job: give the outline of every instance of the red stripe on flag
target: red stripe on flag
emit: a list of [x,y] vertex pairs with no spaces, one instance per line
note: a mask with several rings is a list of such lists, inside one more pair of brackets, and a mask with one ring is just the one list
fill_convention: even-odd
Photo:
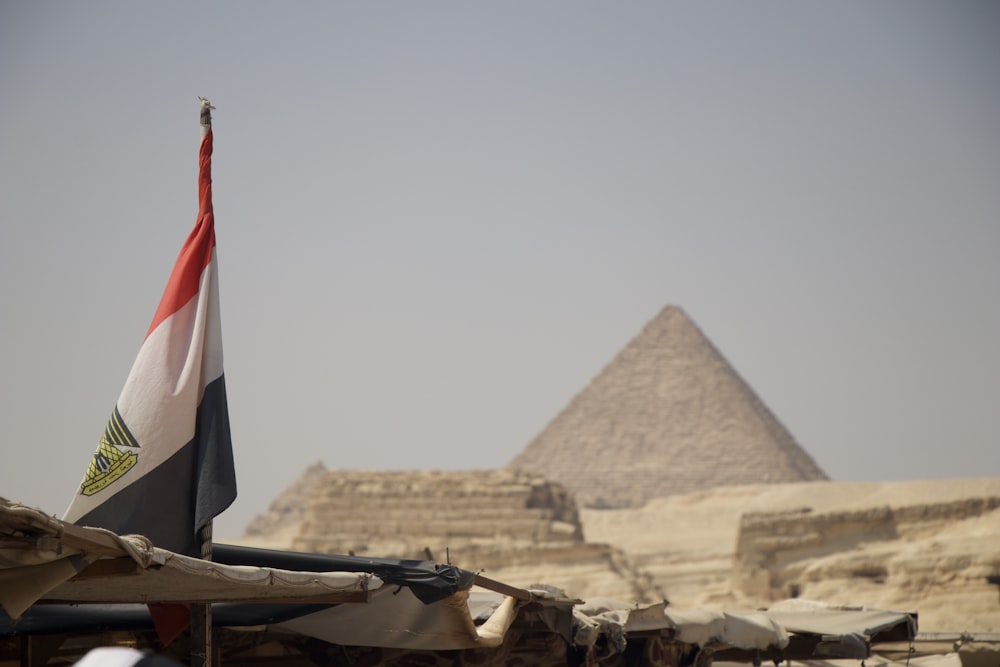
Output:
[[162,646],[167,647],[190,626],[190,605],[185,603],[148,603],[147,607],[154,623],[154,627]]
[[199,191],[199,212],[197,222],[181,250],[146,337],[153,331],[167,318],[186,304],[198,293],[202,273],[211,261],[215,246],[214,215],[212,200],[211,160],[213,145],[213,136],[211,128],[201,142],[200,154]]

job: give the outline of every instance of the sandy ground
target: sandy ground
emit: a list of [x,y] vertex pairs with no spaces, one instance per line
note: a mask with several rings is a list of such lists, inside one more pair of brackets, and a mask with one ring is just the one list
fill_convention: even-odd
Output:
[[[746,513],[779,512],[809,508],[811,515],[887,508],[895,510],[908,507],[938,505],[976,498],[1000,498],[1000,478],[896,482],[820,482],[732,487],[654,500],[641,509],[608,511],[584,510],[581,516],[587,541],[612,543],[627,552],[637,566],[650,572],[675,605],[717,607],[766,605],[768,601],[742,594],[734,583],[733,573],[740,517]],[[929,511],[926,520],[911,525],[895,539],[874,536],[869,542],[845,538],[842,550],[796,564],[803,582],[802,596],[829,602],[919,612],[921,631],[1000,632],[1000,589],[986,582],[988,577],[1000,574],[1000,508],[970,518],[939,520]],[[875,566],[888,572],[884,581],[874,582],[851,574]]]
[[691,494],[651,500],[644,508],[628,510],[582,510],[581,515],[587,541],[612,543],[632,554],[678,549],[678,541],[683,541],[683,551],[696,555],[700,549],[710,553],[733,553],[740,516],[750,512],[772,512],[808,508],[817,513],[885,507],[896,508],[921,504],[950,502],[973,497],[1000,496],[1000,478],[891,482],[811,482],[771,485],[755,485],[719,488]]

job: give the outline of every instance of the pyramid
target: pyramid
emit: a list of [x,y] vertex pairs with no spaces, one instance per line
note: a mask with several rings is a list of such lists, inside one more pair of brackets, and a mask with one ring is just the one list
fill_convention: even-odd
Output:
[[718,486],[824,480],[828,478],[680,307],[667,306],[581,391],[511,463],[510,467],[539,474],[572,490],[580,507],[621,508],[642,506],[652,498],[688,493]]

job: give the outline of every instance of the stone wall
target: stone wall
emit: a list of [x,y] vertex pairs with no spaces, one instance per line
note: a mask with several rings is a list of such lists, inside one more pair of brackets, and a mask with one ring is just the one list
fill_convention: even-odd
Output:
[[[900,507],[884,507],[839,512],[813,513],[805,510],[744,515],[740,522],[731,587],[742,595],[763,604],[792,596],[842,603],[863,603],[872,606],[921,612],[922,627],[986,631],[1000,631],[1000,606],[997,589],[989,580],[1000,571],[1000,495],[936,503],[922,503]],[[961,609],[963,627],[957,627],[956,609]]]
[[[840,512],[814,513],[807,509],[768,513],[748,513],[741,517],[737,539],[734,588],[758,599],[781,599],[798,595],[809,582],[809,572],[817,562],[838,554],[857,554],[850,558],[843,558],[840,574],[846,578],[867,580],[877,584],[887,583],[888,563],[878,560],[885,555],[879,544],[910,542],[940,534],[948,525],[985,515],[1000,507],[1000,496],[966,499],[942,503],[920,504],[893,508],[888,506]],[[867,558],[865,553],[880,557]]]
[[538,584],[560,588],[570,596],[595,595],[622,597],[629,601],[655,601],[663,597],[649,576],[637,569],[626,554],[612,545],[586,543],[574,498],[562,487],[538,476],[511,470],[444,472],[391,472],[328,470],[318,464],[311,467],[273,502],[267,513],[252,521],[240,543],[247,545],[310,552],[349,554],[377,557],[427,559],[454,564],[514,586],[529,587]]
[[536,476],[508,470],[459,472],[418,471],[414,472],[384,472],[331,470],[314,492],[308,503],[292,546],[295,550],[405,558],[426,557],[428,550],[441,560],[447,550],[456,558],[460,553],[484,547],[501,546],[505,548],[557,543],[579,544],[584,540],[575,503],[565,489]]
[[303,514],[301,525],[291,546],[297,550],[401,558],[425,558],[429,550],[439,561],[444,559],[446,551],[456,558],[477,548],[499,546],[506,548],[555,543],[583,543],[583,534],[575,503],[566,490],[539,477],[508,470],[460,472],[387,472],[331,470],[315,489]]
[[820,482],[732,487],[658,499],[638,509],[580,511],[588,539],[613,544],[677,606],[684,608],[750,609],[771,606],[775,601],[793,596],[835,604],[919,612],[922,632],[1000,632],[1000,593],[995,583],[1000,575],[1000,478],[895,482]]

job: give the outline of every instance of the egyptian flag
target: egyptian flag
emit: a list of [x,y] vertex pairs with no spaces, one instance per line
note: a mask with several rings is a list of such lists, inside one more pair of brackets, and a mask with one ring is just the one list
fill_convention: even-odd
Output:
[[102,527],[120,534],[143,534],[159,547],[186,555],[201,556],[198,531],[235,501],[236,483],[224,378],[211,180],[212,134],[208,109],[202,106],[203,137],[200,150],[199,205],[198,221],[184,244],[151,325],[81,485],[63,519],[81,525]]

